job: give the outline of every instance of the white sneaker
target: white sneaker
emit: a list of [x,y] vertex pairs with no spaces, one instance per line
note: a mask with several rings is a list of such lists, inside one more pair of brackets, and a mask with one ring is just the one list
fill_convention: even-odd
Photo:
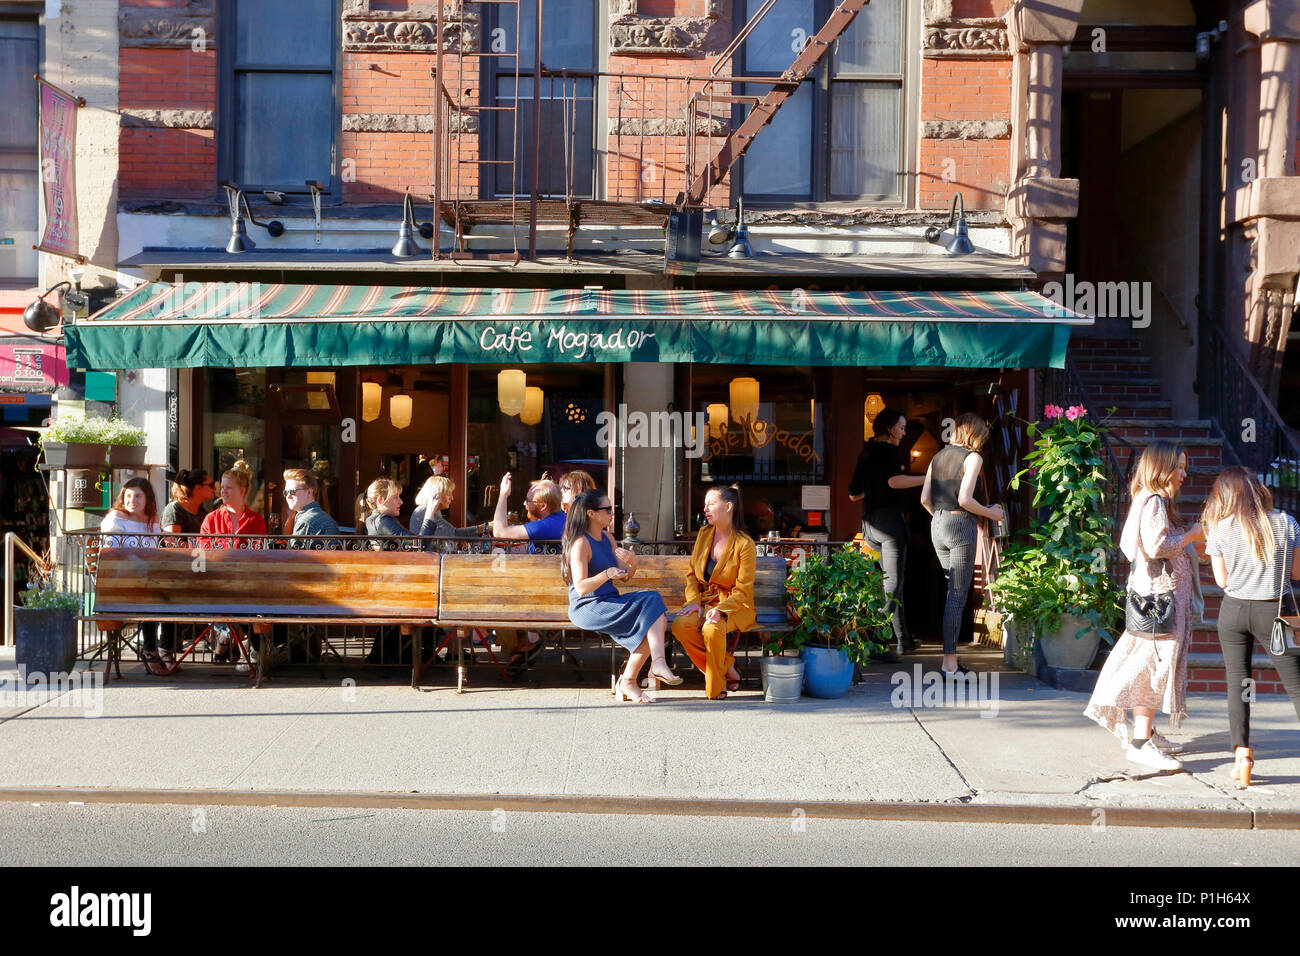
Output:
[[1159,770],[1182,770],[1182,763],[1175,757],[1162,753],[1155,745],[1154,740],[1148,740],[1140,749],[1131,744],[1126,747],[1126,757],[1130,761]]
[[1150,738],[1152,743],[1163,753],[1169,755],[1181,754],[1185,749],[1183,745],[1169,740],[1161,735],[1153,731]]

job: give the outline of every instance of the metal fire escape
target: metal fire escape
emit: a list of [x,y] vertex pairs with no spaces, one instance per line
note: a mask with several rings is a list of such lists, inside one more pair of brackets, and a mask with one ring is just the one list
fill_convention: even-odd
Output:
[[[705,204],[711,188],[721,183],[757,137],[870,0],[843,0],[797,54],[791,66],[780,77],[736,76],[721,72],[778,0],[767,0],[717,58],[707,77],[675,77],[671,81],[700,87],[687,97],[682,135],[686,142],[685,188],[672,203],[658,200],[620,201],[575,198],[573,186],[577,83],[570,103],[563,71],[548,70],[542,62],[542,0],[537,0],[532,88],[532,142],[519,143],[521,66],[518,49],[523,27],[520,0],[453,0],[437,3],[437,49],[435,61],[433,204],[439,218],[455,231],[455,251],[444,253],[435,237],[433,259],[465,255],[465,243],[481,237],[469,234],[479,225],[510,226],[513,250],[491,258],[536,259],[539,224],[567,229],[567,255],[572,256],[574,236],[580,224],[612,226],[663,226],[673,208],[697,208]],[[541,78],[561,79],[564,125],[566,192],[564,198],[543,196],[540,191],[542,122]],[[515,12],[515,51],[465,50],[463,41],[455,53],[455,69],[448,70],[443,45],[449,14],[460,25],[462,42],[468,30],[467,7],[481,11],[490,5]],[[476,65],[473,83],[466,84],[465,62],[477,63],[486,56],[507,59],[514,63],[515,97],[508,104],[478,105],[468,96],[479,78]],[[502,142],[495,157],[463,156],[455,136],[464,134],[467,115],[504,114],[512,118],[508,155]],[[478,166],[473,188],[481,192],[485,169],[508,168],[512,194],[494,199],[468,199],[463,195],[468,177],[462,175],[465,166]],[[745,118],[713,152],[713,104],[742,104],[752,107]],[[638,141],[648,142],[645,107],[647,80],[666,79],[646,74],[596,72],[597,84],[602,76],[619,83],[620,92],[629,79],[641,79],[642,100]],[[526,195],[521,192],[521,149],[531,151],[533,180]],[[769,85],[771,89],[761,97],[732,95],[733,84]],[[705,140],[708,163],[697,173],[695,159],[698,141]],[[665,167],[669,150],[666,114],[663,127]],[[706,130],[702,136],[698,125],[703,106]],[[526,244],[521,248],[521,232],[526,226]],[[485,21],[481,13],[476,17],[480,29]]]

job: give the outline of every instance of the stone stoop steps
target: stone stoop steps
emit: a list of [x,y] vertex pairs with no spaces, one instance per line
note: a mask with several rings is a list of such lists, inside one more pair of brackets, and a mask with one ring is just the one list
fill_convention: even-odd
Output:
[[[1214,480],[1225,465],[1223,441],[1209,421],[1173,419],[1171,403],[1160,399],[1160,383],[1153,370],[1151,358],[1143,353],[1138,339],[1117,337],[1094,338],[1073,338],[1068,349],[1088,393],[1090,410],[1111,427],[1112,434],[1133,446],[1132,453],[1117,441],[1113,446],[1120,468],[1127,471],[1130,454],[1140,455],[1143,448],[1160,439],[1173,440],[1187,451],[1188,475],[1179,498],[1181,514],[1189,522],[1197,520]],[[1223,592],[1214,582],[1211,567],[1202,544],[1197,546],[1202,558],[1200,576],[1205,602],[1204,621],[1194,625],[1188,667],[1188,690],[1194,692],[1226,692],[1224,668],[1217,633],[1217,617]],[[1257,693],[1284,693],[1266,654],[1257,646],[1253,666]],[[1106,418],[1111,406],[1116,412]]]

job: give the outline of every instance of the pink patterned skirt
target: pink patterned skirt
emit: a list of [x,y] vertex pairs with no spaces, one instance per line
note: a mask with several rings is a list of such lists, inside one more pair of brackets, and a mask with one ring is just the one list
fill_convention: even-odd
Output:
[[1109,654],[1084,713],[1126,743],[1130,737],[1126,713],[1134,707],[1151,708],[1169,715],[1169,728],[1177,730],[1186,714],[1187,658],[1190,641],[1191,575],[1193,570],[1185,552],[1170,560],[1175,589],[1173,637],[1157,640],[1124,632]]

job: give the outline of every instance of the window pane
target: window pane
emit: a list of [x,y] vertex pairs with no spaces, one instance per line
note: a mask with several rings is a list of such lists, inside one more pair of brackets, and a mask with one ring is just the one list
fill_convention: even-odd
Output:
[[[778,76],[791,66],[805,39],[816,31],[813,0],[780,0],[767,14],[743,45],[745,70],[751,74]],[[762,5],[763,0],[745,0],[745,20],[755,14]],[[736,24],[737,33],[744,24]]]
[[[746,195],[783,195],[811,197],[813,84],[806,81],[795,94],[786,101],[776,113],[771,123],[756,136],[745,155],[744,164],[743,190]],[[763,95],[766,87],[746,86],[745,95]]]
[[332,68],[334,56],[334,23],[337,16],[334,0],[239,0],[235,6],[236,58],[238,63],[261,63]]
[[333,76],[325,74],[245,74],[238,77],[237,128],[239,132],[235,179],[244,186],[290,188],[301,191],[305,179],[314,179],[326,183],[330,182],[333,117]]
[[832,85],[831,161],[831,197],[892,196],[899,193],[899,148],[901,93],[896,85],[881,83],[837,82]]
[[901,54],[903,47],[903,0],[873,0],[859,13],[850,27],[836,42],[834,53],[834,66],[836,74],[845,73],[898,74],[902,71]]
[[[575,80],[568,81],[569,99],[564,98],[561,79],[544,78],[541,85],[541,104],[542,116],[540,192],[545,195],[562,196],[567,194],[565,169],[566,130],[569,134],[568,147],[572,152],[574,196],[588,198],[592,196],[594,165],[593,130],[593,82],[589,79],[577,79],[576,116],[565,117],[566,102],[571,108]],[[498,195],[525,194],[531,192],[533,177],[533,142],[532,77],[521,77],[518,84],[520,100],[518,138],[519,153],[515,189],[511,185],[511,166],[493,166],[495,191]],[[510,159],[514,148],[514,115],[508,112],[499,111],[494,114],[496,125],[496,159]],[[515,101],[515,77],[498,76],[496,104],[508,107]]]
[[[545,0],[543,7],[543,65],[548,69],[590,70],[595,68],[595,36],[593,25],[597,20],[597,9],[594,0]],[[521,0],[518,14],[523,35],[518,47],[521,61],[521,69],[531,71],[534,67],[536,23],[536,0]],[[489,48],[503,52],[515,52],[516,17],[514,8],[508,4],[497,5],[497,22],[499,34],[495,29],[489,37]],[[513,71],[511,58],[499,58],[499,69]]]

